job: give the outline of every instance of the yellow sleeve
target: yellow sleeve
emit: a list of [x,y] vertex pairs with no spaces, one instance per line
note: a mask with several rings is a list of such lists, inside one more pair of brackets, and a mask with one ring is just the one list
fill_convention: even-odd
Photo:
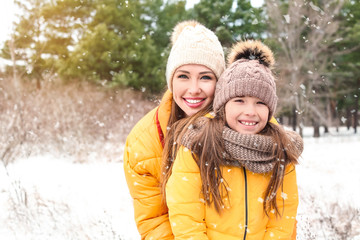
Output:
[[190,239],[203,240],[207,240],[205,218],[205,204],[201,192],[201,181],[199,169],[190,152],[187,148],[181,147],[178,152],[177,156],[175,160],[171,175],[166,186],[166,198],[169,211],[169,217],[172,230],[176,240]]
[[123,162],[124,172],[129,191],[133,200],[135,221],[142,240],[143,239],[169,240],[174,239],[169,222],[167,208],[163,202],[160,188],[159,177],[161,157],[161,146],[159,141],[155,138],[156,128],[151,125],[152,116],[149,116],[148,119],[142,120],[136,128],[129,135],[125,146]]
[[170,240],[174,239],[169,222],[168,215],[166,209],[162,204],[160,189],[158,180],[154,177],[150,175],[143,175],[137,172],[129,165],[127,160],[124,157],[124,170],[131,196],[133,199],[135,221],[141,238],[148,240],[153,239]]

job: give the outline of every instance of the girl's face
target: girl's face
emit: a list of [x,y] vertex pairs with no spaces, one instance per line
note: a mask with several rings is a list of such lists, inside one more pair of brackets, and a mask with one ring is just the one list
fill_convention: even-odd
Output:
[[255,134],[260,132],[266,125],[268,121],[269,113],[269,109],[265,103],[261,100],[255,97],[237,97],[228,101],[225,106],[225,111],[226,121],[230,128],[240,133],[245,134]]
[[173,98],[179,107],[185,112],[186,116],[191,116],[207,106],[211,103],[214,97],[215,88],[216,84],[216,77],[214,73],[208,68],[202,65],[192,64],[186,64],[188,65],[183,65],[176,70],[172,80]]

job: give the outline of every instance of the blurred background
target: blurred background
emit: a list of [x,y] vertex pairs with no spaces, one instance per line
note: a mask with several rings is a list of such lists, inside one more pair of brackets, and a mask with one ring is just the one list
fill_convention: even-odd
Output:
[[[166,90],[165,67],[171,46],[169,38],[173,28],[177,22],[188,19],[195,19],[214,31],[220,40],[226,54],[235,41],[249,39],[260,39],[272,48],[276,61],[274,71],[277,77],[277,90],[279,101],[276,117],[281,124],[298,132],[305,138],[305,157],[323,158],[317,166],[304,164],[303,175],[299,176],[300,188],[317,186],[304,180],[308,177],[312,178],[324,170],[319,176],[324,179],[340,181],[345,179],[347,184],[323,187],[320,202],[316,203],[318,195],[310,192],[302,199],[303,211],[302,239],[359,239],[360,220],[359,207],[353,197],[345,206],[337,204],[337,197],[326,205],[322,201],[332,195],[342,195],[332,190],[347,189],[343,185],[360,184],[360,178],[347,178],[343,176],[357,176],[352,164],[358,165],[356,150],[360,141],[358,130],[359,121],[360,69],[360,0],[199,0],[193,1],[175,0],[1,0],[0,5],[1,22],[0,29],[0,158],[4,168],[1,180],[9,185],[0,185],[0,200],[8,205],[7,214],[3,215],[3,221],[12,223],[0,232],[1,239],[32,239],[24,237],[44,222],[41,204],[47,206],[46,222],[57,222],[67,226],[66,221],[88,230],[83,224],[56,217],[70,212],[70,205],[59,205],[39,194],[37,183],[27,187],[23,183],[33,181],[34,175],[26,177],[21,169],[30,168],[37,176],[43,176],[39,169],[47,165],[39,159],[63,159],[70,164],[63,168],[64,175],[73,164],[97,164],[109,163],[108,167],[114,170],[114,164],[121,164],[124,142],[133,125],[147,112],[158,104],[162,94]],[[105,222],[89,222],[99,229],[96,233],[77,235],[79,231],[70,231],[55,224],[52,228],[62,229],[58,239],[102,239],[101,231],[105,227],[107,233],[114,231],[105,239],[120,239],[122,230],[110,227],[113,223],[108,218]],[[126,190],[126,185],[116,190],[117,185],[113,185],[107,196],[115,193],[117,203],[122,201],[125,205],[127,222],[132,222],[130,200],[121,198]],[[87,172],[74,173],[73,178],[88,176],[89,180],[94,178]],[[118,182],[125,183],[117,178],[122,172],[122,166],[115,165],[119,172],[113,173]],[[19,163],[32,158],[38,160],[25,167]],[[104,174],[97,173],[102,180],[111,170],[104,166]],[[305,213],[312,205],[317,211],[309,216]],[[24,235],[12,235],[20,225]],[[324,228],[328,230],[314,236],[310,233]],[[350,196],[358,191],[351,189],[342,196]],[[54,185],[62,185],[63,174]],[[114,184],[114,180],[109,179],[104,185]],[[344,171],[337,169],[341,161]],[[35,233],[34,239],[42,239]],[[323,165],[330,166],[325,172]],[[323,210],[324,205],[332,211]],[[334,163],[326,165],[324,161]],[[128,236],[123,239],[133,239]]]
[[165,89],[164,71],[170,47],[169,39],[172,29],[177,22],[187,19],[196,19],[215,32],[219,38],[226,53],[235,41],[243,39],[260,39],[273,48],[277,62],[275,69],[278,79],[277,85],[280,102],[276,115],[280,122],[302,132],[303,126],[313,126],[315,138],[320,136],[319,127],[329,128],[345,125],[356,133],[359,122],[359,98],[360,90],[359,63],[360,33],[359,28],[360,2],[352,0],[309,1],[301,0],[287,1],[273,0],[261,1],[208,0],[204,1],[122,0],[91,1],[83,0],[16,0],[11,4],[6,0],[2,11],[15,14],[16,18],[4,17],[7,21],[3,26],[11,31],[2,35],[3,42],[1,48],[1,77],[15,86],[26,84],[25,90],[40,91],[50,80],[62,85],[85,82],[109,90],[118,90],[131,89],[147,96],[159,96]]

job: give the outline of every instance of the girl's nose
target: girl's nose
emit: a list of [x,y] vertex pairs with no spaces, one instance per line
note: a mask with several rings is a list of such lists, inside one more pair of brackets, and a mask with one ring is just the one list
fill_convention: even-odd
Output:
[[249,104],[249,103],[245,105],[244,112],[246,115],[251,115],[249,116],[255,115],[256,112],[255,107],[253,104]]

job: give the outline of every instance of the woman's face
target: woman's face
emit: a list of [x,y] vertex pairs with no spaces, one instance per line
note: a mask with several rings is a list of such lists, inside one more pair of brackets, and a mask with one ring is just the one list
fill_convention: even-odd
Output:
[[214,73],[208,68],[202,65],[192,64],[188,64],[180,66],[175,72],[172,80],[173,98],[174,100],[181,109],[185,112],[186,116],[191,116],[209,105],[212,101],[214,97],[215,88],[216,84],[216,77]]
[[255,97],[237,97],[228,101],[225,106],[225,111],[226,121],[229,127],[238,132],[244,134],[254,134],[258,133],[265,128],[268,121],[269,113],[269,109],[265,103],[261,100]]

